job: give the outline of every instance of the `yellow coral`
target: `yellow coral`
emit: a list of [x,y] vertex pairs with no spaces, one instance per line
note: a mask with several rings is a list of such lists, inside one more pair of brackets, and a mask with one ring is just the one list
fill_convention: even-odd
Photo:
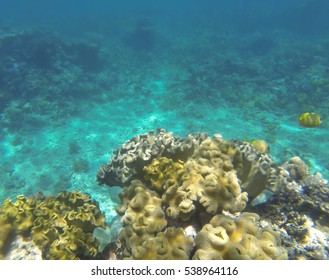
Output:
[[146,173],[145,178],[150,181],[155,190],[159,193],[162,194],[164,190],[164,186],[167,180],[171,179],[175,181],[182,172],[184,166],[184,162],[180,160],[176,162],[166,157],[159,157],[161,158],[156,158],[148,165],[144,167],[144,172]]
[[[55,196],[50,196],[34,199],[21,195],[17,197],[16,201],[6,200],[0,210],[0,224],[1,222],[1,217],[5,217],[7,224],[9,223],[14,233],[31,239],[42,251],[44,258],[72,259],[81,258],[88,256],[95,256],[97,252],[98,242],[92,236],[93,231],[97,226],[105,227],[105,218],[99,209],[98,203],[90,199],[90,195],[77,191],[68,192],[64,191]],[[55,240],[66,240],[66,246],[54,243]],[[72,250],[68,253],[67,248],[73,248],[77,246],[77,250]],[[1,245],[1,235],[0,237],[0,247]],[[75,257],[71,257],[73,253]]]
[[18,214],[19,210],[18,208],[14,206],[11,199],[6,199],[3,204],[1,210],[2,213],[9,219],[13,221],[13,219],[14,221],[17,214]]
[[206,224],[198,234],[195,239],[197,246],[197,250],[193,258],[196,259],[247,259],[287,259],[287,251],[281,246],[281,242],[277,234],[268,227],[263,229],[257,225],[259,218],[258,214],[244,212],[237,218],[233,218],[220,214],[213,217],[208,224]]
[[97,240],[93,236],[90,232],[85,233],[82,229],[72,225],[65,228],[63,232],[58,239],[54,240],[50,246],[49,251],[48,258],[53,260],[62,259],[62,260],[69,259],[78,259],[82,257],[88,257],[92,256],[93,257],[97,255],[97,249],[99,244]]
[[226,143],[223,143],[209,139],[205,139],[195,151],[192,157],[185,163],[183,172],[180,178],[178,178],[178,186],[174,197],[164,193],[163,198],[170,206],[167,210],[167,214],[174,218],[178,216],[183,220],[187,220],[194,214],[197,200],[203,206],[206,211],[211,214],[215,214],[223,210],[228,210],[234,212],[242,211],[246,206],[248,200],[247,193],[242,192],[232,163],[235,150]]
[[[257,224],[259,218],[257,214],[243,213],[237,218],[232,218],[219,213],[226,211],[237,214],[245,209],[248,199],[248,192],[242,191],[241,182],[248,183],[248,178],[253,181],[246,188],[253,196],[263,190],[267,173],[262,168],[267,159],[260,156],[258,161],[253,165],[248,161],[244,162],[242,153],[235,141],[225,141],[217,136],[213,139],[207,138],[194,147],[193,153],[184,162],[162,157],[157,158],[144,167],[144,176],[140,180],[132,180],[130,187],[125,187],[120,195],[121,203],[116,209],[122,217],[123,228],[119,231],[119,239],[123,253],[123,258],[132,259],[186,259],[190,258],[199,259],[277,259],[287,258],[287,253],[281,246],[279,237],[270,229],[261,229]],[[195,238],[191,237],[180,228],[170,227],[179,224],[190,225],[193,229],[192,234]],[[240,178],[237,174],[237,169],[241,170]],[[250,143],[251,152],[256,150]],[[197,253],[191,256],[195,248]],[[267,155],[263,153],[256,153],[262,155]],[[261,183],[258,188],[257,182]]]
[[128,193],[132,193],[135,195],[127,202],[127,207],[122,218],[123,225],[131,225],[133,229],[136,233],[140,235],[146,233],[155,233],[162,230],[167,224],[164,211],[162,209],[162,200],[158,197],[157,193],[146,188],[140,181],[134,180],[131,184],[129,188]]
[[59,240],[54,240],[49,249],[48,258],[51,260],[73,260],[78,259],[74,251],[72,251],[72,247],[74,248],[74,246],[71,246],[69,245],[71,244],[63,243]]
[[189,236],[185,236],[183,228],[168,227],[164,232],[160,232],[155,236],[150,236],[141,240],[136,236],[130,239],[131,253],[126,256],[126,259],[153,260],[186,260],[190,258],[190,254],[194,246],[193,237]]
[[124,258],[133,259],[189,259],[189,254],[193,247],[193,238],[185,236],[182,229],[166,228],[167,222],[164,211],[162,209],[162,200],[156,192],[150,190],[138,180],[133,180],[130,186],[125,188],[121,196],[123,204],[119,209],[119,213],[123,213],[122,221],[123,227],[120,232],[119,237],[125,248],[124,253]]

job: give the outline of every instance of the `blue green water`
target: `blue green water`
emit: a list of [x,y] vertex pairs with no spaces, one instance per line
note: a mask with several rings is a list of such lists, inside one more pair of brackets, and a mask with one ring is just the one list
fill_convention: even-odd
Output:
[[[79,189],[89,193],[99,202],[109,221],[115,214],[116,193],[107,187],[97,185],[95,177],[100,164],[107,162],[114,150],[131,137],[161,127],[181,136],[196,132],[221,133],[225,139],[261,138],[268,142],[274,159],[283,163],[298,154],[310,167],[311,172],[320,172],[325,178],[329,178],[328,110],[329,104],[329,34],[328,5],[326,1],[252,1],[190,1],[137,1],[124,1],[119,5],[106,0],[91,4],[86,1],[32,1],[0,1],[0,66],[0,152],[0,202],[8,197],[14,198],[19,194],[30,195],[40,191],[53,194],[63,190]],[[323,121],[319,126],[312,128],[301,127],[298,123],[298,115],[306,111],[313,111],[321,115]]]

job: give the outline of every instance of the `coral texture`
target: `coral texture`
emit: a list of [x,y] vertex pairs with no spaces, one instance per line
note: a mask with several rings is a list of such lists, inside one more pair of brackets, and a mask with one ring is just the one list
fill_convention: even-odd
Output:
[[105,227],[105,216],[99,211],[98,203],[90,199],[89,195],[76,191],[68,192],[64,191],[55,196],[51,196],[31,198],[20,195],[14,203],[8,198],[0,209],[0,223],[4,224],[1,231],[0,240],[8,240],[8,234],[14,234],[33,241],[42,251],[42,255],[44,259],[75,259],[95,257],[97,254],[98,242],[93,235],[93,230],[97,227]]
[[236,218],[234,218],[220,214],[213,217],[208,224],[204,225],[203,227],[196,237],[195,240],[197,249],[193,259],[205,259],[203,260],[216,259],[237,260],[250,259],[256,260],[263,259],[287,259],[287,252],[281,245],[280,237],[270,228],[260,228],[257,224],[259,217],[257,214],[245,212]]
[[265,219],[271,220],[272,224],[281,234],[281,238],[288,251],[289,259],[329,259],[329,222],[329,192],[327,182],[318,174],[307,174],[307,170],[304,163],[299,159],[294,158],[283,165],[291,170],[294,177],[299,178],[298,182],[294,181],[284,186],[279,192],[275,193],[268,199],[267,203],[258,205],[253,208],[253,211],[259,213]]
[[165,218],[165,214],[162,208],[162,203],[161,199],[155,192],[148,189],[138,180],[134,180],[130,186],[124,190],[121,194],[121,198],[124,202],[121,207],[117,207],[118,213],[123,214],[122,220],[123,224],[131,226],[134,231],[139,235],[148,234],[152,234],[161,230],[166,226],[167,222]]
[[164,260],[182,260],[190,258],[190,254],[194,246],[193,236],[185,236],[183,228],[168,227],[165,231],[159,232],[155,235],[145,235],[139,236],[129,227],[122,230],[120,237],[122,238],[127,250],[124,253],[124,259],[142,259],[147,260],[151,259]]
[[169,180],[176,180],[180,176],[183,171],[184,166],[184,162],[180,160],[176,162],[166,157],[159,157],[161,158],[156,158],[148,165],[144,167],[145,179],[148,180],[158,193],[162,194],[164,191],[164,187],[165,183]]
[[[203,141],[193,141],[193,147],[185,157],[175,155],[179,150],[169,153],[154,153],[154,157],[139,162],[138,172],[133,172],[132,178],[139,178],[130,181],[130,185],[124,187],[120,195],[121,203],[116,209],[121,218],[122,228],[119,234],[119,240],[123,253],[123,258],[132,259],[191,259],[193,255],[192,251],[196,248],[200,249],[194,258],[199,258],[203,253],[200,241],[208,228],[212,227],[216,228],[220,226],[213,222],[216,217],[225,211],[237,214],[245,209],[247,205],[249,191],[254,195],[262,191],[269,180],[272,164],[268,155],[257,150],[249,143],[247,152],[240,147],[241,143],[223,140],[220,135],[216,135],[212,138],[203,136]],[[231,241],[225,246],[230,249],[233,245],[242,244],[252,234],[253,243],[264,251],[254,256],[252,250],[244,253],[243,257],[237,255],[233,256],[233,249],[225,250],[232,253],[218,254],[214,258],[248,258],[253,259],[284,258],[284,249],[280,247],[278,236],[271,232],[271,237],[262,237],[262,235],[269,235],[270,229],[262,231],[255,223],[253,231],[249,233],[247,214],[243,214],[236,222],[240,225],[240,220],[244,220],[247,227],[240,226],[238,230],[242,239],[238,241],[231,236]],[[250,171],[252,163],[257,170],[263,168],[263,186],[258,191],[259,175]],[[241,180],[238,176],[238,171],[243,179],[244,175],[248,184],[247,192],[241,189]],[[267,242],[273,242],[269,246],[276,247],[277,253],[269,253],[269,249],[265,249]],[[190,226],[194,234],[188,234],[183,229]],[[121,154],[122,158],[130,156],[130,150],[126,149],[127,155]],[[205,258],[213,258],[213,251]],[[255,214],[254,223],[258,220]],[[120,186],[126,185],[121,181]],[[176,232],[173,236],[168,233]],[[129,171],[134,170],[132,165]],[[280,251],[283,256],[278,256]]]
[[154,158],[162,156],[174,159],[175,160],[184,160],[192,154],[195,146],[208,135],[201,133],[194,135],[190,135],[186,138],[174,137],[172,132],[168,132],[163,129],[158,129],[156,133],[152,130],[147,133],[138,135],[127,141],[118,149],[115,151],[108,164],[102,164],[97,173],[97,181],[101,184],[106,184],[110,186],[120,185],[118,186],[127,186],[134,178],[136,179],[142,175],[143,168],[153,160]]
[[266,189],[275,192],[279,191],[287,182],[289,179],[289,175],[287,171],[272,160],[270,154],[261,152],[252,145],[251,143],[245,142],[236,141],[235,144],[240,153],[236,156],[234,164],[237,171],[237,176],[241,181],[241,185],[242,189],[246,191],[250,197],[254,198]]
[[169,206],[166,210],[168,216],[175,219],[178,217],[183,220],[189,220],[196,211],[200,212],[205,211],[210,214],[215,214],[223,210],[229,210],[233,212],[242,211],[245,207],[248,200],[247,193],[242,192],[233,165],[230,153],[235,154],[235,149],[227,143],[206,138],[195,150],[192,156],[188,159],[184,165],[184,169],[180,171],[180,175],[175,182],[171,179],[166,182],[163,197],[164,202]]
[[[99,182],[103,182],[111,186],[114,181],[124,188],[120,194],[121,202],[116,209],[121,218],[122,227],[119,233],[117,248],[112,252],[119,252],[115,257],[131,259],[284,259],[298,259],[303,257],[307,259],[327,259],[329,248],[326,244],[328,239],[323,232],[327,231],[329,207],[327,183],[318,176],[309,174],[308,167],[300,158],[296,157],[281,165],[272,160],[266,149],[258,149],[250,143],[237,140],[224,140],[218,133],[211,137],[204,133],[189,136],[192,144],[182,153],[182,149],[172,149],[164,144],[161,152],[157,151],[145,160],[133,160],[127,171],[130,177],[127,181],[122,180],[115,174],[128,164],[125,159],[130,158],[132,153],[136,159],[138,149],[122,148],[134,142],[138,146],[150,147],[150,133],[141,135],[142,141],[127,141],[119,150],[107,166],[113,167],[117,164],[116,171],[103,172]],[[154,138],[178,139],[163,130],[159,130]],[[181,141],[185,148],[186,139]],[[119,153],[122,160],[118,160]],[[110,181],[108,176],[113,177]]]

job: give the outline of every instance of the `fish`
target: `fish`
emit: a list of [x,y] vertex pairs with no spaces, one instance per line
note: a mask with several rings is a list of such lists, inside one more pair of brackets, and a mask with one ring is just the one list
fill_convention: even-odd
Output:
[[301,114],[298,119],[299,125],[303,127],[307,127],[311,128],[312,127],[316,127],[320,125],[322,121],[321,118],[322,117],[318,114],[313,112],[305,112]]

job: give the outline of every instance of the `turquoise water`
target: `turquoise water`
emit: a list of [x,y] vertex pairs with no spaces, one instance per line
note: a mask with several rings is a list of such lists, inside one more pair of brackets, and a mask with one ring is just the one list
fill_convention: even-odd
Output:
[[[19,194],[30,195],[41,191],[47,194],[55,194],[60,191],[78,189],[89,193],[99,202],[109,222],[116,214],[114,208],[118,200],[116,192],[105,186],[96,184],[96,172],[101,164],[108,162],[113,151],[133,136],[161,127],[181,136],[196,132],[219,133],[226,139],[262,138],[269,143],[273,159],[282,163],[297,155],[309,165],[311,172],[320,172],[325,178],[329,178],[328,112],[329,100],[329,66],[327,18],[321,17],[329,6],[319,0],[320,10],[312,6],[312,1],[295,1],[299,11],[292,18],[293,0],[283,13],[281,1],[272,4],[272,12],[256,1],[248,5],[241,1],[239,6],[231,5],[226,1],[216,4],[209,0],[209,7],[195,4],[174,6],[158,6],[147,2],[125,9],[119,6],[114,9],[101,3],[91,9],[87,3],[76,9],[73,1],[63,15],[59,12],[66,4],[61,3],[48,15],[41,16],[43,8],[34,3],[33,13],[27,13],[33,8],[21,6],[17,11],[8,3],[8,16],[3,13],[0,28],[1,69],[0,88],[1,114],[0,151],[0,202],[9,197],[13,199]],[[321,115],[323,121],[318,127],[306,128],[298,125],[298,115],[306,111],[313,111]],[[301,18],[314,12],[317,18],[303,27]],[[251,17],[252,10],[260,13]]]

